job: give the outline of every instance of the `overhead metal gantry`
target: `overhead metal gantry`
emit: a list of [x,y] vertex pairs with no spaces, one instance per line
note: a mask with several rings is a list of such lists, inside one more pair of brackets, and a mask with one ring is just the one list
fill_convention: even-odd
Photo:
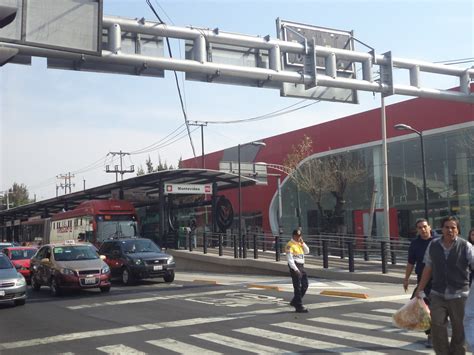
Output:
[[[474,103],[474,96],[469,89],[474,77],[474,70],[415,60],[392,57],[391,53],[377,54],[372,50],[368,53],[354,50],[354,39],[352,32],[329,29],[277,19],[277,38],[263,37],[225,32],[218,29],[173,26],[143,19],[130,19],[102,15],[102,0],[63,0],[59,6],[58,1],[48,0],[39,1],[21,0],[18,10],[22,14],[0,31],[0,60],[2,65],[9,62],[27,64],[32,56],[48,58],[48,67],[66,69],[163,77],[166,70],[186,72],[186,79],[192,80],[279,89],[282,95],[306,98],[357,103],[357,91],[381,92],[384,96],[395,94]],[[444,90],[425,86],[420,78],[426,73],[458,78],[460,91]],[[172,38],[185,41],[186,59],[179,59],[164,56],[164,38]],[[394,70],[408,71],[409,83],[405,84],[395,82]],[[85,5],[97,4],[92,13],[81,11],[81,1]],[[12,0],[0,0],[0,8],[11,7]],[[78,14],[82,18],[77,25]],[[380,74],[379,80],[373,79]]]

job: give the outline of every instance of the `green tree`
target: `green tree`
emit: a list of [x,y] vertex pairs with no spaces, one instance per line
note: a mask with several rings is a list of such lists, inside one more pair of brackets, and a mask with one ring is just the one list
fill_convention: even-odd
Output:
[[29,193],[26,185],[14,182],[12,186],[8,190],[4,192],[4,196],[1,199],[1,204],[3,208],[7,208],[7,192],[8,194],[8,201],[10,208],[17,207],[30,203],[35,202],[29,198]]
[[142,165],[141,164],[137,171],[137,176],[140,176],[145,175],[145,172]]
[[153,164],[149,155],[148,158],[146,161],[146,166],[147,170],[146,173],[148,174],[153,172],[154,171]]

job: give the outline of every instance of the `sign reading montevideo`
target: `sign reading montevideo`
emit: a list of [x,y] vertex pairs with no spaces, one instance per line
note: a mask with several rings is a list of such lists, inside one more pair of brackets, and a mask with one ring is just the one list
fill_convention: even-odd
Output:
[[165,193],[168,194],[211,194],[212,192],[212,184],[205,184],[201,185],[195,184],[165,184]]

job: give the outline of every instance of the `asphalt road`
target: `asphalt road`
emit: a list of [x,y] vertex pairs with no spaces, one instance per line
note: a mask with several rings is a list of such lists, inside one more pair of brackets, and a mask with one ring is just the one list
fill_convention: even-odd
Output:
[[[253,353],[266,354],[289,353],[327,353],[388,354],[433,353],[424,347],[425,333],[398,330],[391,324],[391,315],[408,300],[400,285],[339,282],[311,278],[309,292],[305,297],[305,305],[310,309],[308,314],[297,314],[288,304],[292,294],[290,279],[283,277],[230,276],[196,273],[179,273],[173,283],[167,284],[159,280],[148,280],[130,287],[114,284],[109,294],[102,294],[98,291],[71,293],[59,298],[50,297],[47,286],[36,292],[29,290],[29,298],[25,306],[0,305],[0,354],[158,354],[197,354],[230,354]],[[346,296],[323,296],[321,291],[332,291]]]

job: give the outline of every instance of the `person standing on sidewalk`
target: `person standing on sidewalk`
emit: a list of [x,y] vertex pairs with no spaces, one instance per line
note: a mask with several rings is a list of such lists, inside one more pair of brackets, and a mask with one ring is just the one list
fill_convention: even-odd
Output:
[[294,290],[294,296],[290,303],[291,306],[295,307],[296,312],[301,313],[306,313],[309,311],[303,305],[302,300],[308,288],[308,280],[306,272],[304,268],[304,255],[309,253],[309,248],[303,240],[302,237],[301,230],[298,229],[293,231],[291,240],[286,244],[286,253]]
[[[432,289],[430,294],[431,330],[434,351],[440,355],[466,355],[465,333],[463,324],[466,300],[469,292],[469,266],[474,265],[474,256],[471,245],[465,240],[459,237],[459,222],[454,216],[444,217],[441,223],[442,231],[442,237],[432,240],[426,251],[424,261],[425,265],[416,295],[419,299],[424,297],[424,289],[432,277]],[[448,330],[448,316],[452,327],[452,337],[449,343]]]
[[[423,261],[426,250],[432,239],[431,228],[426,219],[418,219],[416,222],[417,237],[410,244],[408,252],[408,261],[406,266],[405,277],[403,283],[404,290],[406,292],[408,288],[410,275],[411,275],[414,268],[417,276],[417,286],[420,282],[423,270],[425,265]],[[432,348],[432,342],[430,328],[424,332],[427,336],[426,348]],[[431,290],[431,279],[424,289],[426,297],[428,297]],[[411,298],[415,298],[418,287],[415,287]],[[428,298],[423,299],[428,306],[429,304]]]

